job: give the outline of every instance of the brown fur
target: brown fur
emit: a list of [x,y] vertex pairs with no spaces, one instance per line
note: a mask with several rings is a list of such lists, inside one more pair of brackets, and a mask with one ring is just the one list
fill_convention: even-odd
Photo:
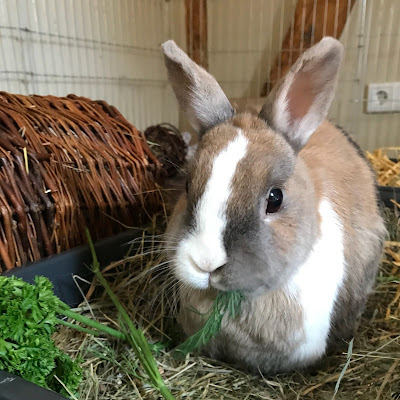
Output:
[[[374,188],[374,178],[365,160],[358,156],[357,151],[341,132],[329,122],[325,121],[299,154],[295,169],[307,170],[306,179],[310,179],[315,190],[315,210],[322,197],[329,197],[342,222],[346,232],[345,241],[345,257],[350,268],[344,286],[341,291],[332,324],[330,348],[342,344],[353,335],[357,325],[354,321],[361,313],[374,276],[378,265],[382,241],[376,241],[377,233],[383,239],[384,229],[378,208]],[[285,353],[291,353],[296,346],[297,341],[288,339],[287,332],[298,332],[302,325],[302,314],[297,305],[281,290],[275,290],[246,302],[239,318],[235,321],[225,320],[223,333],[207,347],[206,353],[213,357],[220,358],[234,363],[241,359],[241,366],[254,364],[254,354],[261,354],[258,365],[263,365],[263,356],[266,342],[273,348],[283,348]],[[189,336],[199,329],[204,322],[204,318],[187,310],[193,307],[205,315],[211,306],[216,291],[198,291],[181,287],[182,308],[178,320]],[[240,182],[245,182],[250,173],[239,166],[233,184],[235,192],[228,209],[235,214],[245,211],[256,185],[250,187],[247,193],[242,188]],[[249,114],[243,114],[237,116],[229,125],[241,128],[247,137],[254,139],[251,133],[252,129],[269,129],[262,120]],[[168,235],[178,236],[181,228],[177,222],[185,209],[186,197],[184,194],[178,204],[169,226]],[[276,229],[278,238],[284,235],[286,240],[282,243],[282,253],[288,252],[294,240],[295,230],[291,236],[288,222],[284,228],[278,223],[270,229]],[[258,164],[252,164],[253,173],[252,182],[265,180],[266,169],[259,168]],[[294,192],[301,193],[304,187],[304,182],[298,181],[297,177],[302,174],[294,173],[294,179],[289,180]],[[277,370],[291,369],[292,365],[283,365],[276,359],[273,364]],[[254,156],[254,150],[260,149],[260,142],[255,140],[249,145],[256,147],[248,152]],[[214,147],[215,154],[225,145],[226,141],[222,140]],[[219,130],[228,130],[227,124],[219,126]],[[375,266],[371,268],[364,260],[370,260]],[[244,269],[242,279],[246,279],[247,271]],[[247,360],[250,353],[253,360]],[[264,138],[269,135],[258,135]],[[279,233],[280,228],[285,230]]]
[[[278,372],[308,365],[319,358],[322,354],[310,355],[310,359],[296,360],[291,357],[305,337],[302,309],[285,288],[285,284],[309,255],[320,233],[321,217],[317,209],[324,198],[329,200],[343,227],[344,239],[345,275],[331,316],[328,343],[330,349],[352,337],[374,279],[379,263],[385,230],[377,203],[373,173],[354,145],[342,132],[328,121],[323,121],[331,101],[342,50],[336,41],[326,40],[306,52],[268,98],[259,116],[245,112],[222,121],[215,116],[213,125],[203,136],[190,170],[188,195],[183,195],[177,205],[166,234],[175,243],[193,230],[192,222],[197,203],[203,193],[212,170],[212,161],[240,131],[248,141],[247,153],[237,164],[227,205],[227,224],[224,235],[224,243],[228,256],[228,263],[209,274],[213,289],[205,290],[188,289],[184,284],[180,289],[181,306],[179,320],[188,336],[203,326],[204,317],[189,310],[195,307],[201,314],[208,311],[216,294],[216,290],[241,289],[248,295],[236,320],[225,318],[220,334],[204,349],[210,356],[223,359],[253,371]],[[280,211],[270,217],[267,225],[260,222],[265,218],[265,204],[270,188],[281,188],[285,196]],[[184,55],[179,54],[178,61],[187,76],[200,76],[208,82],[205,103],[209,105],[213,85],[205,73],[185,60]],[[175,82],[186,107],[193,101],[192,111],[198,124],[202,124],[203,101],[201,96],[193,100],[193,91],[187,99],[179,83]],[[303,126],[297,122],[303,118],[307,124]],[[223,104],[223,114],[230,107]],[[254,102],[248,110],[258,108]],[[222,101],[218,90],[216,98]],[[320,268],[325,268],[322,258]],[[209,124],[209,115],[204,121]],[[288,118],[280,118],[286,113]]]
[[[311,137],[308,143],[299,154],[309,169],[318,197],[327,196],[332,203],[343,224],[346,234],[344,238],[344,250],[348,268],[347,279],[336,308],[337,316],[332,334],[332,342],[339,336],[347,336],[346,340],[354,334],[350,321],[359,318],[364,308],[364,304],[369,292],[379,264],[385,230],[378,206],[375,178],[366,160],[359,155],[356,147],[352,145],[339,129],[326,120]],[[363,289],[359,294],[355,289],[361,285]],[[380,236],[380,240],[376,240],[376,235]],[[369,266],[368,259],[374,265]],[[347,330],[347,335],[342,333]]]

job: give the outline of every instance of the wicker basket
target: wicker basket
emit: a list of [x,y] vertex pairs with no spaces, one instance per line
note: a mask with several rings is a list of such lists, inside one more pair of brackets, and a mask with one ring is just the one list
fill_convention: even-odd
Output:
[[0,243],[1,269],[10,269],[77,246],[84,242],[84,227],[88,226],[94,239],[110,236],[124,228],[121,224],[131,226],[143,220],[161,205],[161,197],[156,185],[161,175],[161,165],[148,146],[143,134],[133,126],[113,107],[104,102],[71,95],[64,98],[49,96],[24,96],[0,92]]

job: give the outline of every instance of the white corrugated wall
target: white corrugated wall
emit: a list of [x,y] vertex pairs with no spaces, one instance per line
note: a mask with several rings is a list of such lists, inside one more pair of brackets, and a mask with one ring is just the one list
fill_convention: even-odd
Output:
[[297,0],[208,0],[209,64],[209,70],[218,79],[229,98],[252,97],[258,97],[267,77],[272,64],[275,60],[286,32],[289,27],[295,5]]
[[[69,93],[105,100],[114,105],[138,128],[143,129],[151,124],[166,121],[179,124],[178,110],[167,81],[159,44],[172,37],[185,49],[186,38],[185,17],[185,0],[0,0],[0,90],[17,93],[65,95]],[[346,50],[345,59],[336,96],[330,116],[353,133],[363,147],[369,149],[386,145],[400,145],[400,114],[366,114],[364,110],[365,88],[371,82],[400,81],[400,0],[357,0],[341,38]],[[208,0],[208,34],[209,68],[219,81],[229,97],[258,96],[292,19],[296,0]]]
[[[365,114],[366,89],[367,83],[400,81],[400,0],[356,0],[341,37],[341,41],[345,47],[345,59],[342,68],[336,96],[330,112],[330,117],[351,132],[364,149],[371,149],[383,146],[400,146],[400,113],[384,114]],[[209,59],[210,71],[215,75],[230,98],[259,96],[261,89],[267,78],[272,62],[274,62],[287,31],[290,26],[297,0],[208,0],[209,48]]]
[[365,105],[367,93],[366,88],[369,83],[400,82],[400,0],[357,0],[342,35],[341,41],[345,45],[346,51],[338,89],[330,115],[341,124],[352,132],[363,148],[371,150],[378,147],[387,146],[400,146],[400,113],[376,114],[365,114]]
[[166,38],[174,38],[180,45],[185,46],[184,3],[180,0],[161,1],[157,0],[0,0],[0,90],[25,94],[50,94],[62,96],[71,93],[97,99],[103,99],[114,105],[139,129],[143,129],[149,125],[166,120],[178,124],[178,112],[167,81],[160,46]]

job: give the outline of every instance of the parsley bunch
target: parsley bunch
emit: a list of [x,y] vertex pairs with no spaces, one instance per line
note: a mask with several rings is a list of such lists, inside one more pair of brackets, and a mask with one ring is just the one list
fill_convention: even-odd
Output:
[[[0,276],[0,369],[21,377],[40,386],[50,389],[66,396],[70,396],[75,394],[82,379],[82,371],[78,361],[74,361],[67,355],[57,348],[51,337],[56,329],[56,325],[62,324],[98,337],[105,333],[119,339],[127,341],[134,351],[139,361],[150,379],[150,383],[167,400],[175,400],[166,386],[161,376],[156,362],[151,351],[153,347],[146,340],[142,331],[136,328],[125,309],[100,272],[100,267],[88,229],[86,231],[93,260],[92,268],[97,278],[103,286],[118,310],[122,332],[72,311],[69,307],[54,295],[52,283],[46,278],[39,276],[35,277],[35,285],[28,284],[19,278]],[[58,318],[58,314],[81,323],[86,326],[78,325]]]
[[82,372],[78,361],[74,361],[57,347],[51,337],[54,332],[59,321],[57,317],[61,302],[53,293],[53,287],[49,280],[43,277],[35,277],[35,285],[28,284],[19,278],[0,276],[0,369],[21,377],[35,384],[67,396],[71,393],[75,393],[82,379]]

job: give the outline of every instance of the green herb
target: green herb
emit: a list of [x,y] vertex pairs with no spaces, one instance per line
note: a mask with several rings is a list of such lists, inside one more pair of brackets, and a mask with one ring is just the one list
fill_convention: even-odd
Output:
[[126,339],[134,351],[138,359],[149,377],[154,388],[157,389],[166,400],[175,400],[174,396],[170,393],[163,380],[158,369],[158,366],[154,358],[149,345],[144,336],[143,332],[135,327],[124,307],[110,287],[107,281],[100,272],[100,266],[89,231],[86,228],[86,233],[93,260],[92,265],[92,269],[99,281],[103,286],[116,307],[119,313],[120,324]]
[[0,369],[21,377],[38,385],[68,396],[69,394],[55,376],[57,376],[71,393],[75,393],[82,379],[82,372],[78,361],[74,361],[57,347],[51,337],[55,330],[55,326],[60,322],[57,316],[61,302],[53,293],[53,288],[49,280],[43,277],[35,277],[35,285],[29,284],[16,277],[8,277],[0,276]]
[[[46,277],[35,276],[35,285],[28,284],[19,278],[0,276],[0,369],[10,372],[42,387],[50,389],[66,396],[74,396],[82,379],[82,372],[78,360],[74,361],[57,347],[51,337],[55,330],[56,325],[61,324],[95,336],[105,333],[128,342],[136,353],[138,359],[149,376],[151,383],[162,395],[166,400],[175,400],[165,385],[159,372],[157,364],[151,351],[154,347],[157,351],[161,345],[150,345],[146,340],[142,332],[136,328],[122,305],[100,272],[100,267],[89,232],[86,231],[93,258],[93,271],[118,309],[123,333],[84,316],[74,312],[64,303],[54,295],[52,284]],[[90,327],[90,329],[59,319],[56,315],[62,315]]]
[[176,348],[177,351],[185,355],[197,349],[199,349],[209,342],[221,329],[222,321],[225,314],[230,318],[235,318],[238,314],[240,310],[241,304],[244,298],[243,294],[239,291],[231,291],[229,292],[218,292],[213,304],[207,320],[204,326],[197,332]]

